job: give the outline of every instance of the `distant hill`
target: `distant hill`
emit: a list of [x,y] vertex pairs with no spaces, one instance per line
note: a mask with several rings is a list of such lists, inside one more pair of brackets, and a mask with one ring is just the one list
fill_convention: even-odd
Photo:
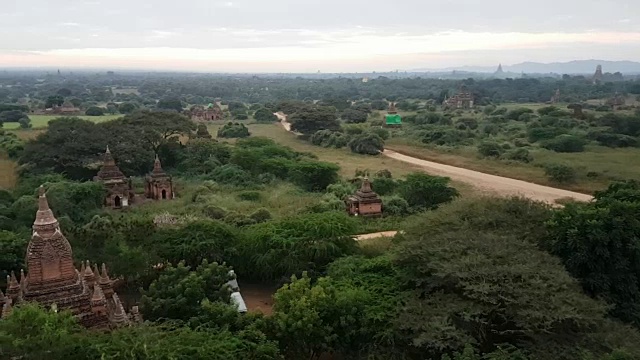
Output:
[[[537,73],[546,74],[550,73],[563,74],[590,74],[594,73],[597,65],[602,65],[604,72],[620,72],[624,74],[640,74],[640,62],[626,61],[585,60],[576,60],[568,62],[540,63],[534,62],[525,62],[513,65],[502,65],[504,73],[526,73],[530,74]],[[463,66],[454,68],[436,69],[417,69],[411,71],[426,71],[430,72],[455,71],[494,73],[499,65],[492,67],[470,66]]]

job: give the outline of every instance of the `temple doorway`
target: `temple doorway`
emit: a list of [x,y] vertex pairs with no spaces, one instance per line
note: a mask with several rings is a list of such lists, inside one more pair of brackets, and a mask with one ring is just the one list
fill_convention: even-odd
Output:
[[117,195],[114,199],[114,206],[117,208],[121,207],[121,198],[118,196]]
[[167,197],[167,195],[166,190],[163,189],[161,194],[162,198],[162,199],[166,199]]

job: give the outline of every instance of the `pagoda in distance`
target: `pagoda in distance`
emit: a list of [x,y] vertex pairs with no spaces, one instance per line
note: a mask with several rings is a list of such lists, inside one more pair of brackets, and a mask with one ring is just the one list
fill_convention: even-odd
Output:
[[19,280],[13,271],[7,278],[7,286],[5,294],[0,291],[0,321],[11,314],[13,307],[24,302],[34,302],[54,310],[69,310],[84,327],[94,329],[110,329],[142,321],[137,306],[132,308],[130,316],[126,313],[120,300],[113,288],[113,282],[109,277],[104,263],[99,270],[97,264],[83,263],[80,269],[75,268],[70,244],[60,229],[60,225],[49,207],[44,187],[40,186],[39,191],[38,206],[31,239],[28,245],[26,257],[28,274],[21,270]]

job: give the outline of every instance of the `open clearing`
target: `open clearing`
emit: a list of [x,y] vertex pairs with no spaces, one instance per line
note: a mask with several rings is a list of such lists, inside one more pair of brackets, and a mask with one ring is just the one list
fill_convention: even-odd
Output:
[[10,189],[14,187],[17,181],[16,166],[15,162],[7,158],[5,154],[0,154],[0,189]]
[[[46,128],[51,120],[58,118],[63,117],[62,115],[28,115],[31,120],[32,127],[36,129],[41,128]],[[98,123],[112,120],[124,116],[119,114],[117,115],[91,116],[76,116],[72,115],[72,117],[76,117]],[[4,126],[5,129],[19,129],[19,123],[5,123]]]

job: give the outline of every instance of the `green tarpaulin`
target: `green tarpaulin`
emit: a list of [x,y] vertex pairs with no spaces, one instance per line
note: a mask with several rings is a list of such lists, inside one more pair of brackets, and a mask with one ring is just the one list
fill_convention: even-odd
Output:
[[386,125],[401,125],[402,123],[401,116],[397,114],[387,114],[386,117]]

